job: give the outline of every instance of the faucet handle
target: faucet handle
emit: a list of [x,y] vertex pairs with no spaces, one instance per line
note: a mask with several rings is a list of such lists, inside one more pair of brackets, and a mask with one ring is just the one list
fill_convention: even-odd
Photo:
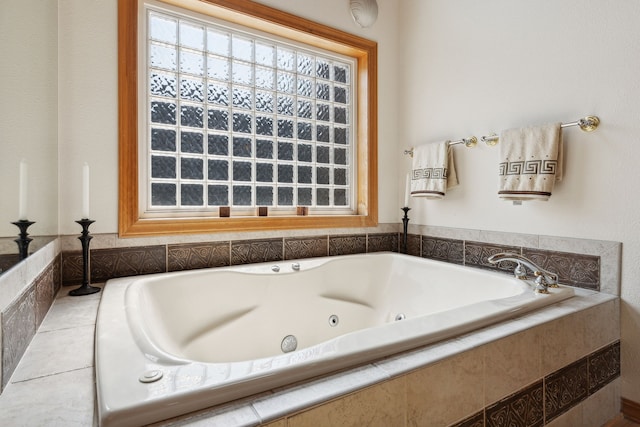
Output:
[[536,277],[535,284],[536,282],[535,290],[534,288],[535,293],[543,294],[547,294],[549,293],[548,288],[548,284],[543,273],[540,271],[535,271],[534,274]]
[[526,280],[527,278],[526,270],[522,264],[523,263],[517,262],[517,265],[514,270],[514,275],[517,279],[522,280]]

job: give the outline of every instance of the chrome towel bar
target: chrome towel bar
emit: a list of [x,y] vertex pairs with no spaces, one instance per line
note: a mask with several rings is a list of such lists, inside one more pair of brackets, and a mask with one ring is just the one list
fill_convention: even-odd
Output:
[[[561,124],[561,128],[573,127],[574,126],[579,126],[582,131],[591,132],[597,129],[600,123],[600,119],[596,116],[587,116],[576,121]],[[468,148],[476,147],[478,139],[474,136],[453,141],[449,141],[449,145],[463,144]],[[481,137],[481,141],[485,142],[488,146],[493,146],[498,143],[499,135],[495,134],[486,135]],[[404,154],[413,157],[413,149],[408,150],[404,150]]]
[[[594,131],[598,127],[600,123],[600,119],[596,116],[587,116],[583,118],[573,122],[565,123],[561,124],[561,128],[571,127],[575,126],[579,126],[582,130],[586,132],[590,132]],[[492,146],[497,144],[499,137],[495,134],[485,136],[481,136],[481,140],[487,144]]]
[[[459,140],[452,141],[448,141],[449,146],[451,146],[459,144],[463,144],[468,148],[472,148],[476,146],[477,144],[477,138],[474,136],[472,136],[468,138],[463,138]],[[404,150],[404,154],[407,155],[407,154],[413,157],[413,149],[409,149],[411,150]]]

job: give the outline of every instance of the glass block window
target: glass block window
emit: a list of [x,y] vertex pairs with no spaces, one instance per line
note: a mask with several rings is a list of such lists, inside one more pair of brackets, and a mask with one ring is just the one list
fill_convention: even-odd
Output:
[[147,12],[147,129],[146,172],[147,211],[205,212],[223,206],[248,209],[264,205],[288,213],[300,205],[321,211],[343,213],[354,210],[356,186],[354,168],[354,113],[356,62],[350,58],[318,49],[270,39],[261,33],[236,30],[192,17],[149,8]]

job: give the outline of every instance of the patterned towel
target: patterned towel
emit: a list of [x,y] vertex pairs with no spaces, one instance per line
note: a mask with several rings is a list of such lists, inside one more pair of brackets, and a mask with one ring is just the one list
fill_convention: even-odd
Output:
[[427,144],[417,147],[413,151],[413,161],[411,177],[411,196],[416,197],[425,197],[431,199],[440,199],[445,196],[447,189],[454,187],[458,185],[458,181],[455,169],[452,150],[448,140],[443,142],[433,143]]
[[539,200],[546,201],[551,196],[555,182],[562,180],[562,165],[563,155],[560,122],[541,126],[518,129],[511,129],[501,132],[499,139],[500,152],[499,175],[499,198],[506,200]]

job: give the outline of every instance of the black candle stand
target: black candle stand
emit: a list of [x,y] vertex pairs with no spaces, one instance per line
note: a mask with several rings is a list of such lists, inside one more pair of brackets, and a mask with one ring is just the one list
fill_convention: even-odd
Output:
[[81,241],[83,256],[83,279],[82,284],[80,287],[69,292],[69,296],[79,296],[92,294],[100,291],[101,288],[90,286],[89,281],[89,244],[92,237],[89,233],[89,226],[96,221],[88,219],[80,219],[82,220],[74,221],[82,226],[82,234],[77,238]]
[[404,217],[402,218],[403,226],[403,253],[408,253],[408,221],[409,223],[408,211],[411,209],[408,207],[402,207],[404,208],[400,208],[404,211]]
[[13,241],[17,243],[19,251],[19,255],[20,261],[28,257],[28,249],[30,242],[34,239],[28,238],[29,234],[27,232],[28,227],[29,227],[36,222],[25,220],[20,220],[12,223],[18,227],[20,231],[19,237]]

